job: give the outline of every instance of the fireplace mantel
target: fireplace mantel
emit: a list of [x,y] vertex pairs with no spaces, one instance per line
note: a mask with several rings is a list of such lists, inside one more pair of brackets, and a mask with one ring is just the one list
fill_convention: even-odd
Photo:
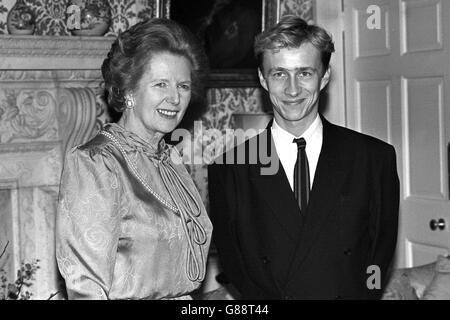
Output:
[[0,70],[62,70],[99,69],[109,50],[115,38],[111,37],[91,37],[69,36],[28,36],[6,35],[0,35]]
[[8,253],[3,260],[5,269],[9,278],[13,279],[22,262],[38,259],[40,268],[33,286],[29,288],[34,298],[45,299],[59,290],[58,275],[55,262],[54,229],[60,175],[66,150],[85,142],[95,133],[105,114],[105,108],[100,94],[102,78],[100,68],[115,38],[107,37],[34,36],[0,35],[0,205],[3,209],[0,213],[0,245],[10,241]]

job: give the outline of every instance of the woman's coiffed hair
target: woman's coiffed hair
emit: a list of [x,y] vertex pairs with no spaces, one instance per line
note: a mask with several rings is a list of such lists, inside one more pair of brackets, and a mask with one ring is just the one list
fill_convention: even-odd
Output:
[[206,57],[202,48],[193,34],[184,27],[169,19],[155,18],[138,23],[119,35],[112,45],[108,54],[102,65],[101,69],[104,81],[105,97],[109,107],[118,112],[122,112],[125,108],[125,101],[124,97],[128,92],[136,90],[139,82],[146,70],[146,66],[153,55],[157,53],[168,52],[185,57],[191,62],[192,68],[192,93],[193,97],[201,94],[202,88],[202,79],[207,67]]
[[335,50],[332,38],[323,28],[313,25],[309,25],[306,21],[297,16],[287,15],[282,18],[276,25],[264,31],[255,38],[254,48],[254,52],[258,65],[262,71],[264,50],[268,50],[286,48],[297,48],[306,42],[310,43],[320,51],[321,55],[321,60],[324,67],[324,73],[327,69],[330,61],[331,55]]

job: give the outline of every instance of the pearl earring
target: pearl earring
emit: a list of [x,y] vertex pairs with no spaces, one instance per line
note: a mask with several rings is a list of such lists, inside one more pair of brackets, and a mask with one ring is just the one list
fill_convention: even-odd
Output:
[[125,104],[127,109],[133,109],[135,106],[135,101],[134,97],[130,94],[129,94],[125,96]]

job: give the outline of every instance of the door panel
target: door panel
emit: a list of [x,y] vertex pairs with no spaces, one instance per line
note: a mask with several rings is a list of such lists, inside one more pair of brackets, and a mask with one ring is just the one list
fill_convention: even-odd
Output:
[[361,107],[356,110],[357,114],[356,126],[358,130],[377,137],[385,141],[391,142],[391,97],[392,83],[388,80],[381,80],[377,81],[356,81],[356,93],[357,99],[356,104]]
[[[401,184],[400,223],[396,266],[401,268],[428,263],[435,260],[438,254],[448,254],[450,250],[450,219],[448,145],[450,138],[450,42],[450,20],[443,18],[450,16],[450,2],[441,0],[344,0],[345,64],[348,127],[377,137],[394,145],[397,153],[398,171]],[[373,11],[368,13],[367,8],[374,5],[380,10],[379,28],[371,29],[367,22],[373,15]],[[444,228],[431,228],[430,222],[445,221]]]

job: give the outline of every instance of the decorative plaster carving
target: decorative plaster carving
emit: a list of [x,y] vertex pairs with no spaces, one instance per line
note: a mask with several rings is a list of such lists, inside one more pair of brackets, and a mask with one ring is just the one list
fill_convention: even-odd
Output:
[[56,119],[55,115],[56,111],[56,101],[50,92],[46,91],[35,91],[31,89],[16,90],[12,89],[5,89],[0,92],[0,143],[22,142],[28,140],[36,140],[41,138],[47,140],[56,140],[57,136]]
[[44,83],[50,83],[54,84],[53,87],[71,87],[75,86],[82,87],[89,86],[87,87],[98,88],[103,80],[100,71],[96,69],[94,70],[0,70],[0,82],[10,83],[13,88],[22,87],[27,83],[37,82],[41,84]]
[[62,168],[62,157],[60,147],[60,145],[55,145],[55,148],[46,152],[38,152],[20,153],[16,152],[12,153],[0,153],[0,180],[18,180],[20,188],[41,186],[58,185],[60,181],[60,175]]
[[61,153],[61,149],[58,147],[51,150],[47,152],[45,156],[41,158],[41,163],[39,163],[41,170],[41,172],[38,178],[38,181],[44,181],[46,182],[37,185],[50,186],[59,186],[63,163],[64,157]]
[[0,56],[17,56],[21,57],[36,56],[47,56],[51,57],[68,56],[98,57],[104,59],[111,46],[115,38],[101,37],[59,37],[37,36],[26,36],[0,35]]
[[[75,86],[88,86],[92,88],[99,88],[100,84],[103,80],[100,69],[95,69],[91,70],[55,70],[54,72],[56,79],[60,87]],[[68,83],[69,85],[64,84]]]
[[16,181],[22,180],[22,177],[30,177],[32,174],[32,170],[25,165],[25,162],[21,161],[17,161],[17,158],[12,161],[7,161],[2,156],[2,161],[0,164],[0,178],[1,176],[0,182],[3,181],[18,180]]
[[0,82],[12,82],[23,81],[21,82],[30,81],[37,81],[42,82],[53,81],[54,77],[52,71],[46,70],[35,71],[25,70],[0,70]]
[[0,70],[19,69],[49,69],[58,70],[73,69],[82,70],[84,69],[99,70],[101,65],[107,54],[115,38],[101,37],[59,37],[37,36],[28,36],[0,35]]
[[61,136],[63,140],[63,155],[68,149],[85,142],[92,136],[94,127],[96,122],[97,107],[96,94],[92,88],[62,88],[59,92],[59,120],[61,128],[65,128],[61,132]]
[[0,155],[8,153],[16,153],[23,154],[33,152],[48,152],[53,149],[60,145],[60,141],[53,141],[49,142],[43,141],[37,142],[16,143],[4,144],[0,144]]

